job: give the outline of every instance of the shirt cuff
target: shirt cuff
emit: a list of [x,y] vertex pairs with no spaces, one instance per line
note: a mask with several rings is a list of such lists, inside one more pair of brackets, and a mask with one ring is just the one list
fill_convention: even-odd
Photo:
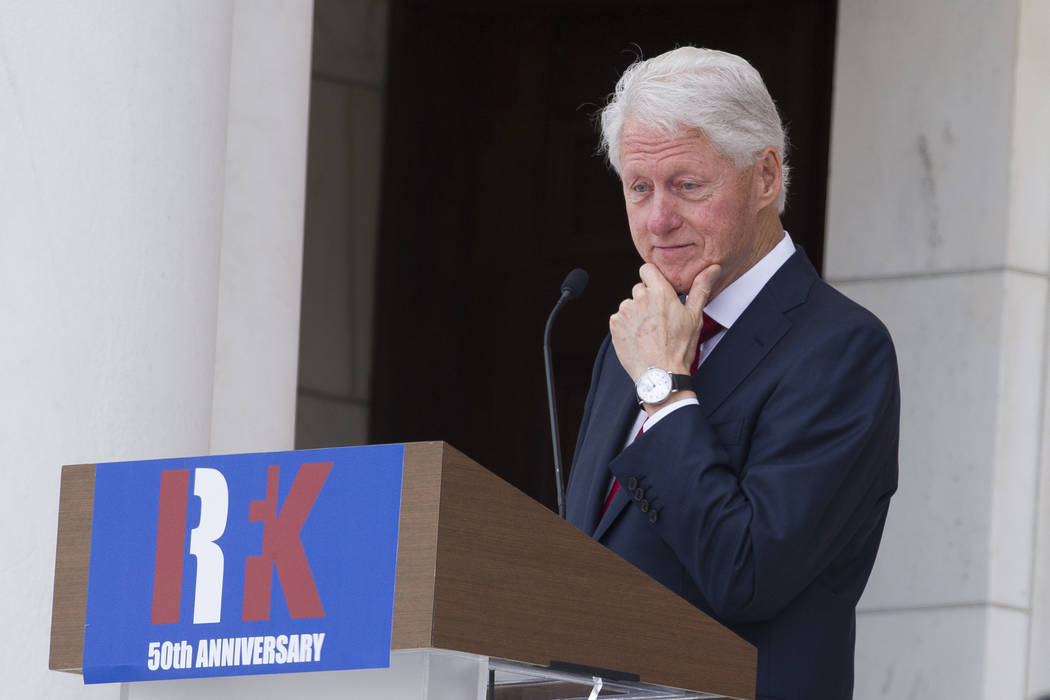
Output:
[[675,411],[681,408],[692,405],[699,405],[698,398],[684,398],[676,401],[665,406],[649,417],[643,424],[642,428],[643,432],[647,431],[658,422]]

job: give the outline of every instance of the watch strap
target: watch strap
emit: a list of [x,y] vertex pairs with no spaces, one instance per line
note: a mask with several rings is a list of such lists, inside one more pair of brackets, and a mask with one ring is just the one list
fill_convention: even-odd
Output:
[[669,373],[672,381],[672,392],[687,390],[691,391],[695,391],[693,381],[693,377],[690,375]]

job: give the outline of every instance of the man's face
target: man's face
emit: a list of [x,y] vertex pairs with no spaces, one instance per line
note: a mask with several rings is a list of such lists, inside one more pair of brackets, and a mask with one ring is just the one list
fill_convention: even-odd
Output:
[[733,162],[716,151],[702,133],[695,131],[673,139],[628,120],[624,127],[621,145],[621,169],[626,207],[633,242],[643,260],[655,264],[678,293],[687,293],[699,271],[716,262],[723,268],[713,291],[714,295],[751,267],[761,256],[759,250],[755,166],[737,168]]

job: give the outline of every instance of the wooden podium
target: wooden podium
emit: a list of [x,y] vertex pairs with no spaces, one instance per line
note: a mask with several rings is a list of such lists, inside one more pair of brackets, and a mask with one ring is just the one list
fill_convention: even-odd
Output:
[[[405,444],[391,650],[438,649],[545,666],[558,662],[635,674],[642,683],[711,693],[713,697],[754,698],[757,656],[755,648],[619,557],[444,442]],[[82,661],[95,465],[63,467],[59,519],[49,668],[79,673]],[[307,685],[310,677],[368,672],[350,671],[282,676]],[[140,684],[150,686],[242,680],[227,678]],[[252,676],[251,683],[265,683],[268,676]]]

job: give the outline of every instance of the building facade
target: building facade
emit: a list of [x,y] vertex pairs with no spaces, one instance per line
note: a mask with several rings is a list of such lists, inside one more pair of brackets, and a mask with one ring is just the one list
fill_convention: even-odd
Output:
[[[292,448],[299,411],[299,445],[333,437],[346,445],[365,440],[382,101],[386,4],[378,0],[216,0],[127,4],[0,0],[0,351],[6,371],[0,410],[7,487],[0,503],[0,533],[6,554],[0,573],[7,633],[0,645],[1,696],[46,698],[118,698],[118,687],[84,687],[79,678],[46,670],[60,464]],[[856,698],[1036,698],[1050,689],[1050,130],[1050,1],[840,0],[838,15],[824,270],[830,282],[877,313],[896,338],[902,381],[901,470],[879,559],[858,613]],[[311,172],[306,175],[308,114]]]

